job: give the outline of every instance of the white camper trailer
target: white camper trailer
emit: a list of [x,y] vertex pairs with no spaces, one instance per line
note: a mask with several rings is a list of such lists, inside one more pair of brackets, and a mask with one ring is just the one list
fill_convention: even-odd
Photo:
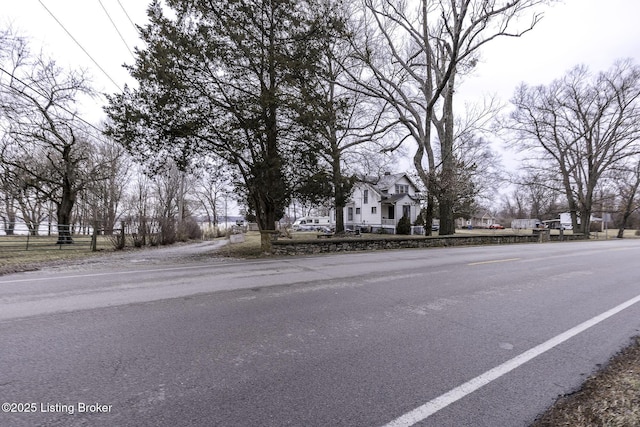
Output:
[[311,231],[323,229],[331,226],[330,217],[326,216],[321,217],[315,216],[306,216],[296,220],[293,224],[292,227],[294,231]]

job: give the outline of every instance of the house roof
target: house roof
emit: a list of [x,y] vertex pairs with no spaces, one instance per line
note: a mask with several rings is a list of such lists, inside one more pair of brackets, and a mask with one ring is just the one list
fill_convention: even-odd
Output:
[[381,201],[381,202],[386,203],[394,203],[398,201],[406,196],[408,196],[408,194],[404,193],[400,193],[398,194],[394,194],[387,197],[384,197]]
[[371,184],[374,189],[380,192],[387,190],[394,186],[398,181],[404,177],[408,180],[411,185],[418,191],[418,188],[409,176],[405,173],[397,173],[395,174],[387,174],[380,176],[368,176],[364,177],[363,181]]
[[398,194],[394,194],[387,196],[382,197],[381,203],[395,203],[404,198],[408,198],[414,201],[418,201],[419,199],[410,195],[406,193],[396,193]]

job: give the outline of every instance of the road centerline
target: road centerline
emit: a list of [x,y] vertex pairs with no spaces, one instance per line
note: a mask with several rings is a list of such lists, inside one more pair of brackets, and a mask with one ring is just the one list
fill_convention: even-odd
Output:
[[382,427],[408,427],[425,420],[430,416],[517,368],[529,361],[539,356],[581,333],[600,323],[640,301],[639,295],[578,325],[530,349],[511,359],[441,395],[395,419]]

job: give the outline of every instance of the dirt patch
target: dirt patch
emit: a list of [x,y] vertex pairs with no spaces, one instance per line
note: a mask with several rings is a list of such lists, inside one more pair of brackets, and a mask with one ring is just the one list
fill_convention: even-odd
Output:
[[532,427],[549,427],[566,426],[576,427],[599,426],[614,426],[625,427],[640,426],[640,337],[635,337],[632,344],[612,358],[605,368],[587,380],[577,392],[560,398],[548,411],[536,420]]

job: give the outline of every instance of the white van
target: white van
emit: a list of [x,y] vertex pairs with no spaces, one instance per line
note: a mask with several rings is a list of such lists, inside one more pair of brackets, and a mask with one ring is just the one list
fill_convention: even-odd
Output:
[[294,222],[292,226],[293,230],[298,231],[313,231],[325,228],[330,227],[330,219],[328,216],[324,217],[306,216],[298,219]]

